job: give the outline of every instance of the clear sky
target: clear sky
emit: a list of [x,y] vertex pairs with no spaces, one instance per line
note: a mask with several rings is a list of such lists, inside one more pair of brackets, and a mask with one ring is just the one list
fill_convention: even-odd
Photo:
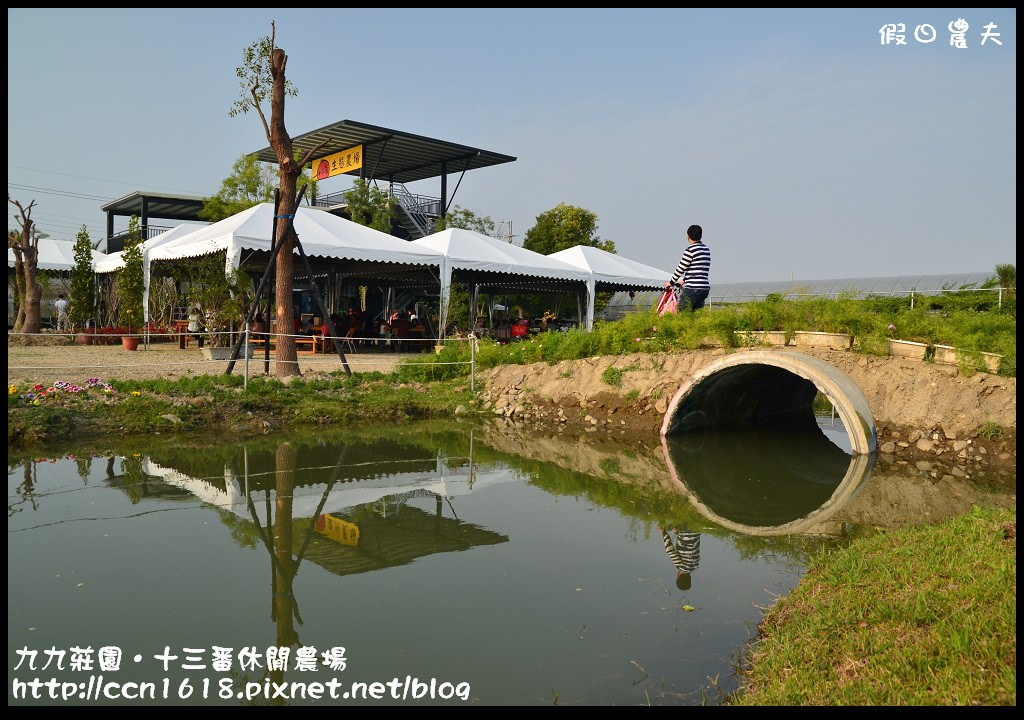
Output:
[[[101,204],[140,189],[206,196],[215,193],[238,157],[268,145],[257,115],[228,116],[241,91],[236,74],[244,48],[277,27],[277,44],[288,53],[287,76],[300,93],[286,103],[286,128],[295,136],[346,118],[515,156],[515,162],[467,172],[453,203],[511,226],[519,243],[538,215],[563,202],[596,212],[600,237],[614,240],[620,255],[667,270],[675,268],[690,224],[700,224],[713,254],[712,283],[993,271],[995,264],[1016,262],[1016,10],[1006,9],[689,10],[685,9],[14,9],[8,8],[8,191],[11,198],[37,202],[33,216],[50,236],[70,240],[84,223],[95,241],[106,232]],[[905,44],[882,44],[882,26],[904,23]],[[949,23],[966,20],[966,49],[951,45]],[[408,185],[412,192],[440,196],[438,179]],[[321,194],[347,188],[351,180],[340,176],[320,183]],[[914,29],[928,24],[936,31],[932,42],[917,41]]]

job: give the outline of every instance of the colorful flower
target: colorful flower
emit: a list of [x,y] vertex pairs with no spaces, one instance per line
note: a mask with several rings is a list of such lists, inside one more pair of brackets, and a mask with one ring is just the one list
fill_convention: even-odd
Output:
[[13,385],[9,385],[9,395],[12,395],[17,393],[17,386],[12,384]]
[[34,385],[33,389],[38,392],[39,390],[40,392],[43,388],[43,386],[42,385],[37,383],[37,384]]
[[131,396],[136,397],[140,397],[141,393],[139,393],[141,392],[136,390],[131,392]]

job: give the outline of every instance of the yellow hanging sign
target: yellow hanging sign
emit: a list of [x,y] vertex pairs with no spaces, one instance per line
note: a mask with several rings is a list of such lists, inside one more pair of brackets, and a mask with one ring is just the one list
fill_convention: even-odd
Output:
[[362,168],[363,156],[363,147],[362,144],[356,146],[311,162],[313,175],[316,180],[322,180],[337,175],[351,172]]

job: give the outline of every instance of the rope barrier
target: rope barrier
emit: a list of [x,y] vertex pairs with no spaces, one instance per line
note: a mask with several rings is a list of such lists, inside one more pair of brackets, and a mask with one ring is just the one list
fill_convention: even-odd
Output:
[[[327,342],[335,340],[346,342],[363,341],[370,345],[364,354],[353,350],[345,355],[347,362],[355,368],[379,368],[385,359],[394,364],[442,366],[447,365],[475,365],[475,358],[465,361],[437,361],[417,358],[428,358],[427,353],[403,353],[383,349],[386,338],[363,338],[344,336],[329,336],[276,333],[250,333],[258,336],[257,341],[270,337],[314,338],[325,343],[325,351],[318,354],[323,358],[305,356],[294,360],[280,360],[275,358],[249,357],[250,362],[310,366],[337,366],[339,359]],[[88,363],[77,362],[73,365],[8,365],[8,371],[72,371],[82,369],[96,370],[126,368],[203,366],[212,369],[210,364],[229,363],[230,359],[211,359],[166,361],[162,362]],[[430,338],[390,338],[390,345],[395,346],[402,341],[411,344],[465,342],[477,339],[471,335],[470,337],[449,337],[440,341]],[[13,336],[40,337],[74,337],[80,333],[8,333]],[[156,337],[176,338],[186,335],[236,335],[236,332],[219,331],[214,333],[160,333]],[[133,334],[114,335],[105,333],[93,333],[90,337],[137,337]],[[249,347],[254,348],[257,344],[250,340]],[[177,346],[168,350],[179,350]]]

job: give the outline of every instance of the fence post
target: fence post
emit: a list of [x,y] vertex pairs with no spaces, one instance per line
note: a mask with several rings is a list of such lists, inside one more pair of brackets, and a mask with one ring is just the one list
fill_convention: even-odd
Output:
[[1003,288],[999,286],[998,291],[998,306],[1001,310],[1003,291],[1002,293]]
[[910,290],[910,309],[914,310],[914,290]]
[[471,393],[475,393],[475,354],[476,338],[475,333],[470,333],[469,338],[471,354],[470,368],[471,372]]
[[249,363],[250,337],[249,324],[247,321],[244,326],[244,341],[243,345],[244,359],[244,378],[243,389],[247,389],[249,374]]

